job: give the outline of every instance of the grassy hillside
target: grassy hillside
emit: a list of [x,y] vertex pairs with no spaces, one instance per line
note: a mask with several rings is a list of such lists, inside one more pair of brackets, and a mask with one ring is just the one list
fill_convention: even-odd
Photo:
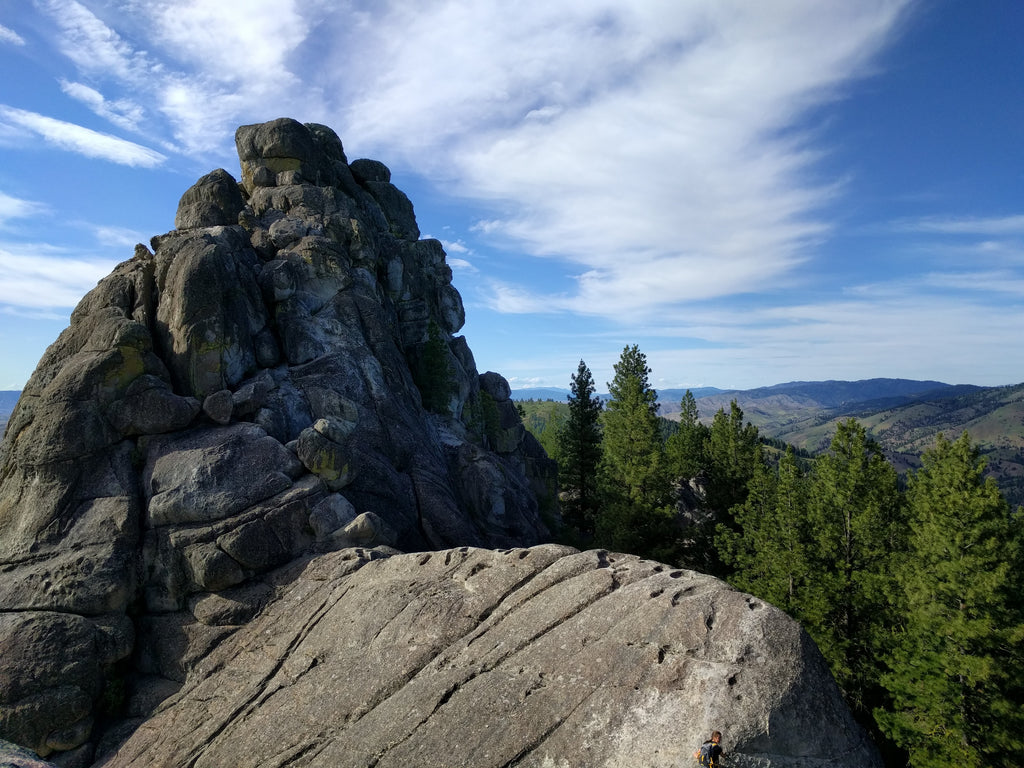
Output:
[[[826,450],[839,420],[851,417],[857,418],[880,445],[900,472],[919,465],[920,453],[932,446],[939,432],[953,440],[966,430],[989,461],[989,469],[1013,506],[1024,505],[1024,383],[1015,386],[993,388],[945,386],[916,393],[878,397],[830,408],[811,398],[804,398],[792,393],[778,394],[754,391],[733,394],[748,420],[755,424],[763,435],[779,439],[814,453]],[[725,395],[697,400],[702,417],[711,417]],[[761,392],[761,397],[751,397],[751,392]]]
[[966,430],[974,442],[978,444],[989,463],[989,469],[1013,506],[1024,505],[1024,384],[1014,386],[986,389],[969,394],[865,414],[860,417],[870,434],[898,461],[911,466],[917,466],[916,456],[933,444],[937,433],[942,432],[952,440]]

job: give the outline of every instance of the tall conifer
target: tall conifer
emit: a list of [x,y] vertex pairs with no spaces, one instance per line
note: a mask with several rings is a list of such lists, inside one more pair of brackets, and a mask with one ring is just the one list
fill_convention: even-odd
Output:
[[764,599],[795,616],[799,616],[809,573],[806,542],[808,526],[807,521],[806,482],[790,445],[780,461],[777,473],[762,460],[757,463],[745,502],[734,509],[738,532],[722,525],[719,535],[723,557],[734,570],[731,583]]
[[954,765],[963,768],[1024,765],[1024,710],[1021,706],[1024,624],[1017,600],[1021,586],[1019,536],[1009,509],[993,480],[984,476],[984,461],[965,433],[954,443],[940,435],[936,446],[922,456],[923,467],[911,477],[908,490],[910,513],[909,553],[897,576],[906,600],[905,626],[890,660],[891,672],[883,679],[893,698],[892,711],[877,713],[883,729],[909,752],[910,764],[916,768]]
[[620,488],[631,501],[642,503],[661,500],[657,497],[661,491],[662,447],[657,412],[657,393],[649,384],[650,369],[647,365],[646,356],[634,345],[625,347],[614,369],[614,380],[608,383],[611,399],[607,405],[604,424],[604,467],[609,480]]
[[581,358],[576,374],[571,377],[571,393],[568,398],[568,416],[558,433],[560,480],[564,494],[562,509],[565,520],[579,531],[588,535],[593,533],[598,506],[597,474],[602,452],[602,434],[600,422],[602,402],[595,394],[595,388],[592,373]]
[[625,347],[616,365],[613,381],[608,384],[612,399],[608,402],[604,415],[603,453],[601,467],[603,504],[597,527],[597,540],[604,546],[656,558],[673,559],[673,510],[667,507],[668,485],[663,466],[663,445],[657,414],[657,393],[650,385],[646,356],[634,345]]
[[665,448],[667,465],[671,473],[678,478],[691,479],[707,468],[705,445],[708,435],[708,428],[699,421],[698,409],[692,392],[688,388],[680,403],[680,414],[679,429],[668,438]]
[[744,500],[747,492],[747,484],[753,476],[757,462],[758,429],[748,422],[744,425],[742,410],[734,399],[727,415],[722,408],[715,414],[708,436],[706,451],[710,474],[707,492],[709,505],[725,519],[730,509]]
[[889,611],[894,555],[903,551],[902,500],[895,471],[857,420],[849,419],[839,423],[828,453],[817,460],[808,500],[810,537],[808,589],[799,603],[798,614],[818,644],[855,714],[865,722],[878,701],[880,665],[886,638],[895,619]]

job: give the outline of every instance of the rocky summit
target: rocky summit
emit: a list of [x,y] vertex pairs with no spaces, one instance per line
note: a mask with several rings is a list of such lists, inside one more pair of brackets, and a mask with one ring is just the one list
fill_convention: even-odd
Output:
[[[282,119],[237,130],[242,183],[221,169],[204,176],[181,197],[173,231],[140,246],[77,305],[68,328],[44,354],[8,422],[0,464],[0,735],[46,754],[85,745],[131,673],[151,676],[150,699],[183,681],[186,667],[262,606],[269,592],[260,576],[306,552],[380,543],[414,551],[459,545],[506,546],[537,543],[549,537],[538,500],[554,489],[554,467],[521,424],[502,376],[479,373],[461,329],[465,313],[439,241],[420,238],[412,206],[379,161],[346,159],[339,137],[326,127]],[[210,600],[232,606],[211,611]],[[422,407],[429,395],[436,414]]]
[[65,766],[618,766],[683,764],[710,728],[722,729],[735,766],[871,766],[877,764],[811,641],[785,614],[712,578],[627,556],[547,545],[557,521],[556,468],[521,424],[506,381],[496,372],[479,373],[461,330],[465,313],[439,241],[421,238],[412,205],[377,160],[347,160],[339,137],[325,126],[282,119],[237,130],[241,180],[216,169],[183,193],[172,231],[142,245],[79,303],[68,328],[45,353],[10,418],[0,453],[0,764]]

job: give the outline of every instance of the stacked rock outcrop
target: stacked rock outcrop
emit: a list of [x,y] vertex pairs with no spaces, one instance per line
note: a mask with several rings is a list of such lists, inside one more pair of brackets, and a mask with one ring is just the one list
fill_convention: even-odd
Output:
[[[45,353],[10,418],[0,455],[0,736],[42,753],[91,750],[90,740],[115,710],[141,714],[184,680],[186,669],[260,609],[272,592],[263,575],[306,553],[359,545],[394,545],[408,550],[534,544],[547,538],[537,492],[553,489],[552,465],[519,422],[500,375],[479,375],[465,338],[455,336],[465,318],[440,242],[420,239],[412,205],[379,161],[347,161],[339,138],[327,127],[282,119],[237,130],[241,183],[222,169],[206,175],[181,197],[173,231],[142,245],[80,302],[67,329]],[[424,372],[432,339],[440,342],[441,377]],[[422,406],[427,386],[441,407],[429,414]]]

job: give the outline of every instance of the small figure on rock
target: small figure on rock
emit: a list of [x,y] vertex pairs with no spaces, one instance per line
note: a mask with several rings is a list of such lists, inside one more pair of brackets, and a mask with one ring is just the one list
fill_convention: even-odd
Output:
[[719,730],[713,731],[709,740],[704,742],[698,750],[694,753],[694,757],[700,766],[709,766],[712,768],[718,768],[721,764],[720,760],[725,754],[720,744],[722,735]]

